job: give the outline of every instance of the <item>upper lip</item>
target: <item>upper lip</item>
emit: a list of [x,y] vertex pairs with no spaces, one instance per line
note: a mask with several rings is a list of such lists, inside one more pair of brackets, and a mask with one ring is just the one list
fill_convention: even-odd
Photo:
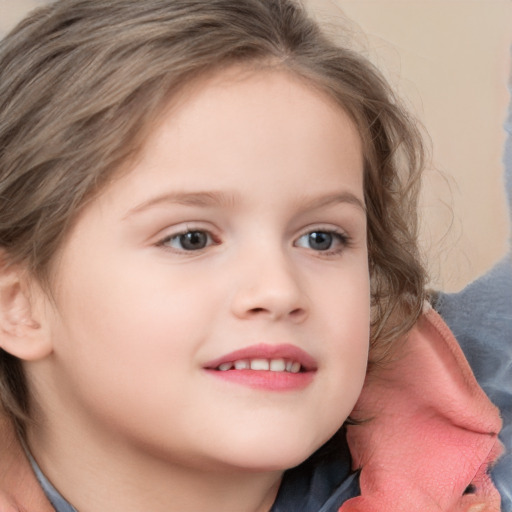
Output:
[[222,364],[244,359],[284,359],[299,362],[305,371],[313,371],[317,369],[317,364],[314,358],[302,349],[294,345],[288,344],[273,345],[265,344],[257,344],[233,351],[208,362],[204,366],[205,369],[215,369]]

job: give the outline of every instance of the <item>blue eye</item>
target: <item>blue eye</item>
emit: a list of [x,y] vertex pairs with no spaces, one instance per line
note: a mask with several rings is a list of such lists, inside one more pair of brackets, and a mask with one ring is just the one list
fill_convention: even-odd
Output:
[[347,245],[348,240],[346,236],[334,231],[326,231],[319,230],[315,231],[312,231],[301,236],[294,245],[310,249],[320,252],[335,252],[340,250]]
[[205,248],[213,243],[212,237],[208,232],[199,230],[191,230],[179,234],[168,237],[161,242],[161,245],[183,251],[197,251]]

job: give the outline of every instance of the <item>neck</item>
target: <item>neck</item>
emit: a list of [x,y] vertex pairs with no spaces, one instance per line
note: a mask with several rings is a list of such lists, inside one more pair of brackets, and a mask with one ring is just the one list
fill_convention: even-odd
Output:
[[80,512],[99,512],[105,510],[112,512],[136,512],[149,509],[153,512],[195,512],[202,509],[211,512],[234,510],[241,512],[269,512],[276,497],[283,471],[250,471],[228,467],[210,467],[203,469],[201,465],[172,463],[157,455],[149,456],[125,447],[110,439],[107,446],[97,442],[89,443],[81,439],[79,444],[72,432],[60,432],[53,436],[40,425],[28,433],[29,448],[45,475],[62,495]]

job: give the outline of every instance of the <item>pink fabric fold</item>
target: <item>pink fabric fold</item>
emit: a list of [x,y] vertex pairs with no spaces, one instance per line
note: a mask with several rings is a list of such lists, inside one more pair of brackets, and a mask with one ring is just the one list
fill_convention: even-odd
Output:
[[425,312],[409,335],[395,360],[385,367],[377,368],[368,376],[352,417],[367,422],[348,428],[348,440],[353,458],[353,468],[361,470],[360,478],[361,496],[349,500],[340,508],[340,512],[487,512],[500,510],[500,497],[488,474],[488,468],[500,455],[502,448],[497,436],[501,428],[501,421],[498,410],[489,400],[478,384],[456,340],[444,322],[432,308],[426,306]]

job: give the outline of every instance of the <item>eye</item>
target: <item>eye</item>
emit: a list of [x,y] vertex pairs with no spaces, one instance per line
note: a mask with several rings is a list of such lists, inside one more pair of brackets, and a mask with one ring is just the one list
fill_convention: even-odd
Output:
[[320,252],[340,252],[348,243],[348,237],[345,235],[335,231],[321,230],[315,230],[302,235],[295,244],[296,246],[311,249]]
[[158,245],[171,248],[180,251],[196,251],[201,250],[213,244],[214,240],[209,232],[201,230],[191,230],[167,237],[161,241]]

